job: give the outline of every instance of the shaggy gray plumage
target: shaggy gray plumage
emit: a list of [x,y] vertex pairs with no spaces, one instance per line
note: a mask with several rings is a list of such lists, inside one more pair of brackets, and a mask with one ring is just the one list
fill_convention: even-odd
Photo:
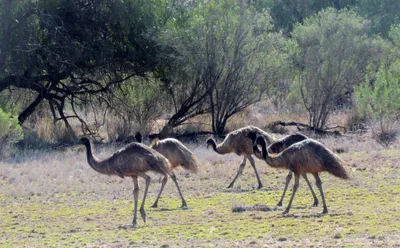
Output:
[[242,173],[246,164],[246,160],[249,160],[251,165],[253,168],[257,178],[258,184],[258,190],[263,186],[256,168],[254,160],[251,155],[254,154],[253,149],[253,145],[252,141],[245,136],[250,132],[254,132],[259,136],[265,137],[263,138],[270,144],[276,140],[269,134],[257,127],[251,125],[239,129],[229,133],[221,143],[217,145],[214,139],[210,138],[207,141],[207,147],[212,147],[215,152],[222,154],[235,153],[240,156],[244,156],[243,162],[240,165],[236,175],[232,181],[227,188],[232,188],[236,180]]
[[335,176],[344,179],[349,179],[349,176],[343,166],[343,161],[336,155],[317,141],[312,139],[306,139],[289,146],[288,148],[277,154],[270,154],[266,146],[267,143],[263,137],[257,137],[254,149],[256,149],[257,144],[262,146],[262,154],[266,162],[271,166],[277,168],[283,168],[291,170],[295,176],[295,181],[291,198],[287,207],[283,213],[285,214],[289,212],[294,197],[299,185],[299,176],[308,173],[312,173],[316,180],[316,184],[319,189],[323,203],[323,213],[328,213],[323,191],[322,188],[322,182],[319,177],[318,173],[326,171]]
[[175,183],[182,200],[182,207],[186,207],[186,202],[181,192],[175,175],[172,171],[172,167],[168,161],[163,155],[148,147],[138,143],[132,143],[125,147],[117,151],[108,158],[101,160],[98,159],[93,156],[90,141],[86,138],[82,138],[80,141],[81,144],[85,145],[87,153],[87,160],[90,166],[96,171],[102,174],[109,175],[116,175],[122,178],[127,177],[132,177],[134,184],[134,215],[132,223],[135,227],[137,223],[137,211],[139,187],[138,182],[138,177],[145,178],[146,184],[143,199],[140,209],[141,216],[144,222],[146,221],[146,216],[144,206],[148,189],[151,179],[145,172],[152,171],[164,175],[165,184],[169,175]]

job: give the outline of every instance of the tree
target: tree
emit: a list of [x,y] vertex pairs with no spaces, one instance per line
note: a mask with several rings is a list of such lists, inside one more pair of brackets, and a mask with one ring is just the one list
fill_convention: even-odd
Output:
[[395,127],[395,120],[400,117],[400,59],[397,59],[394,63],[387,65],[382,64],[376,76],[376,79],[372,85],[371,80],[367,77],[363,84],[355,89],[358,106],[358,109],[362,115],[371,117],[372,119],[377,121],[379,125],[378,141],[387,146],[393,139],[396,134]]
[[[266,11],[257,13],[251,8],[246,7],[242,2],[235,4],[238,1],[223,1],[207,7],[204,12],[205,20],[205,43],[201,47],[205,54],[204,65],[206,73],[204,82],[208,85],[214,85],[213,91],[211,91],[209,101],[212,120],[212,131],[220,136],[224,130],[228,120],[233,116],[252,104],[259,101],[261,96],[265,89],[266,84],[265,79],[269,73],[273,73],[268,66],[271,58],[268,54],[274,49],[274,45],[272,41],[278,35],[272,32],[272,24],[269,13]],[[271,59],[275,62],[277,59]]]
[[0,92],[6,89],[20,88],[37,94],[35,98],[18,116],[20,124],[24,122],[40,103],[47,101],[55,120],[63,120],[67,128],[71,129],[67,118],[79,116],[66,114],[65,107],[86,103],[89,95],[103,94],[112,91],[113,87],[136,75],[144,75],[149,71],[155,70],[160,59],[160,48],[156,43],[157,31],[160,26],[159,20],[155,13],[162,19],[163,15],[153,9],[162,8],[161,1],[81,1],[55,0],[25,1],[16,5],[8,0],[2,0],[2,19],[0,53]]
[[367,19],[371,20],[371,30],[374,34],[378,34],[384,37],[388,36],[391,25],[400,24],[400,11],[399,13],[400,5],[400,1],[396,0],[382,0],[378,1],[374,0],[359,0],[356,9],[358,13]]
[[135,77],[121,84],[114,90],[112,94],[107,94],[98,104],[107,105],[107,115],[113,118],[106,118],[107,127],[109,127],[108,136],[112,139],[119,139],[121,140],[128,137],[138,131],[146,133],[149,133],[156,119],[160,117],[165,108],[164,103],[165,94],[160,86],[161,82],[149,77],[144,78],[140,77]]
[[180,22],[171,24],[172,28],[167,39],[175,50],[177,60],[169,64],[164,82],[173,102],[175,112],[169,120],[169,127],[173,127],[197,115],[211,113],[212,125],[213,132],[219,134],[223,132],[229,118],[260,99],[261,94],[266,88],[267,73],[272,73],[273,64],[278,60],[269,55],[276,48],[274,42],[282,37],[278,34],[271,32],[272,26],[268,11],[258,13],[240,1],[226,0],[224,1],[210,1],[194,6],[187,15],[181,16]]
[[[264,0],[266,6],[271,6],[271,14],[273,18],[276,30],[283,30],[286,34],[290,33],[293,29],[296,23],[302,23],[306,18],[316,14],[320,11],[325,9],[329,7],[333,7],[338,10],[355,5],[357,0],[316,0],[312,1],[308,0],[272,0],[273,2],[272,7],[270,1],[271,0]],[[259,6],[261,1],[255,1]]]
[[368,117],[375,121],[377,121],[379,126],[376,138],[378,142],[386,146],[390,144],[393,140],[398,131],[395,124],[400,116],[400,25],[393,25],[389,32],[389,36],[392,42],[390,48],[391,53],[382,61],[378,71],[376,73],[373,71],[367,75],[363,83],[355,88],[355,92],[357,103],[357,111],[364,117]]
[[309,125],[315,128],[324,129],[330,114],[334,109],[337,102],[343,100],[347,93],[351,92],[354,85],[357,85],[364,76],[365,68],[371,62],[373,41],[367,35],[369,28],[369,23],[360,17],[352,11],[346,10],[337,11],[331,7],[306,20],[303,25],[296,25],[292,34],[298,45],[299,49],[299,54],[295,58],[299,72],[296,83],[297,85],[292,88],[298,90],[297,94],[301,97],[303,103],[309,114]]
[[186,122],[192,118],[204,114],[209,113],[209,107],[205,101],[212,87],[205,85],[201,76],[201,67],[196,66],[196,63],[201,63],[203,59],[199,49],[202,40],[197,31],[200,25],[194,25],[199,21],[194,13],[196,9],[201,8],[195,1],[192,2],[176,3],[171,6],[171,18],[169,18],[167,24],[160,37],[161,46],[168,48],[171,52],[162,62],[162,64],[153,75],[161,81],[161,87],[167,96],[165,102],[172,111],[166,124],[158,135],[162,138],[168,136],[172,129]]

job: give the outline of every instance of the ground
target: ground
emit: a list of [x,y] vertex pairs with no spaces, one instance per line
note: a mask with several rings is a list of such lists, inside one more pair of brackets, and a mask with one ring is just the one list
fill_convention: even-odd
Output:
[[[322,215],[322,201],[318,207],[312,207],[313,200],[304,180],[300,180],[300,188],[295,198],[289,216],[281,215],[291,196],[291,190],[287,193],[283,207],[274,208],[282,192],[287,171],[270,168],[262,160],[255,160],[265,186],[260,190],[252,189],[257,182],[252,169],[248,164],[244,173],[237,181],[233,189],[226,188],[235,174],[242,158],[235,155],[219,155],[205,148],[205,143],[188,144],[203,163],[199,174],[190,174],[181,169],[177,169],[177,176],[188,205],[188,209],[180,209],[180,199],[172,180],[168,182],[157,209],[150,208],[160,187],[160,176],[153,174],[148,197],[146,203],[147,223],[139,219],[137,228],[131,227],[133,204],[133,184],[131,180],[101,175],[92,170],[87,163],[83,148],[71,148],[60,151],[44,152],[25,151],[16,158],[0,162],[0,247],[240,247],[339,247],[400,247],[400,174],[400,142],[384,149],[367,135],[352,134],[339,138],[320,138],[321,142],[334,151],[342,151],[339,155],[344,161],[352,180],[344,181],[326,173],[321,176],[329,211],[327,215]],[[119,147],[96,147],[95,154],[104,158]],[[320,200],[319,191],[314,187]]]

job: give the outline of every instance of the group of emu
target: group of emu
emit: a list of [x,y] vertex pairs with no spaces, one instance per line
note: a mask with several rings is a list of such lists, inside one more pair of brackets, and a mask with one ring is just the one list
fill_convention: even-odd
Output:
[[[348,179],[349,177],[340,158],[320,143],[300,133],[289,135],[279,140],[275,140],[271,135],[254,126],[247,126],[229,133],[221,144],[217,145],[211,137],[207,141],[207,147],[212,147],[214,151],[220,154],[235,153],[240,156],[244,156],[236,175],[227,188],[233,187],[235,181],[242,173],[248,159],[253,168],[258,181],[258,188],[263,187],[256,168],[253,154],[258,158],[264,160],[270,167],[288,169],[284,191],[277,206],[281,206],[289,183],[294,173],[295,179],[292,195],[284,214],[289,212],[294,197],[299,185],[300,175],[304,178],[310,189],[314,199],[313,207],[318,205],[318,200],[307,177],[306,173],[311,173],[314,177],[323,202],[323,214],[328,212],[322,188],[322,183],[318,173],[326,171],[339,178]],[[138,182],[138,176],[145,179],[145,188],[140,210],[141,217],[145,223],[146,217],[144,206],[151,178],[145,172],[152,171],[164,175],[160,191],[152,207],[157,207],[159,199],[169,176],[173,179],[182,200],[182,207],[187,207],[186,202],[182,194],[173,169],[180,166],[191,172],[197,172],[200,164],[196,156],[179,141],[172,138],[161,140],[154,140],[149,147],[141,144],[142,138],[139,132],[136,136],[137,142],[132,143],[116,152],[106,159],[100,160],[93,156],[91,149],[90,141],[86,138],[81,138],[80,143],[86,146],[88,164],[97,172],[108,175],[116,175],[122,178],[129,177],[133,178],[134,188],[133,192],[134,198],[134,209],[133,226],[137,225],[137,211],[139,187]]]

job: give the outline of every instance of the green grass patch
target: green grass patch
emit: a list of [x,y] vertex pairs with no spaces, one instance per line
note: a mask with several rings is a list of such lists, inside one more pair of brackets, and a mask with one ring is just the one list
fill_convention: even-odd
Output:
[[[188,245],[221,246],[282,243],[290,246],[296,244],[357,246],[369,245],[375,243],[392,244],[400,239],[388,239],[400,231],[399,225],[400,217],[397,215],[400,204],[400,187],[398,179],[384,180],[386,173],[391,172],[385,169],[385,173],[355,172],[354,177],[368,178],[374,176],[374,181],[366,179],[362,185],[355,185],[350,182],[341,181],[328,176],[324,178],[326,199],[330,213],[321,216],[322,206],[312,207],[312,197],[304,182],[295,198],[289,215],[282,216],[283,207],[273,209],[279,199],[282,189],[255,190],[239,192],[223,190],[205,194],[199,194],[194,197],[187,196],[188,209],[179,209],[180,201],[174,194],[171,198],[164,194],[157,209],[149,208],[154,199],[149,198],[146,204],[148,222],[144,223],[139,219],[138,228],[131,228],[133,201],[128,199],[106,200],[90,194],[60,194],[50,200],[39,197],[7,197],[1,194],[0,246],[8,247],[101,246],[177,246]],[[261,204],[272,209],[261,211],[256,207]],[[244,211],[233,211],[235,206],[244,206]],[[292,191],[288,191],[284,204],[286,206]],[[280,180],[271,177],[270,184]]]

